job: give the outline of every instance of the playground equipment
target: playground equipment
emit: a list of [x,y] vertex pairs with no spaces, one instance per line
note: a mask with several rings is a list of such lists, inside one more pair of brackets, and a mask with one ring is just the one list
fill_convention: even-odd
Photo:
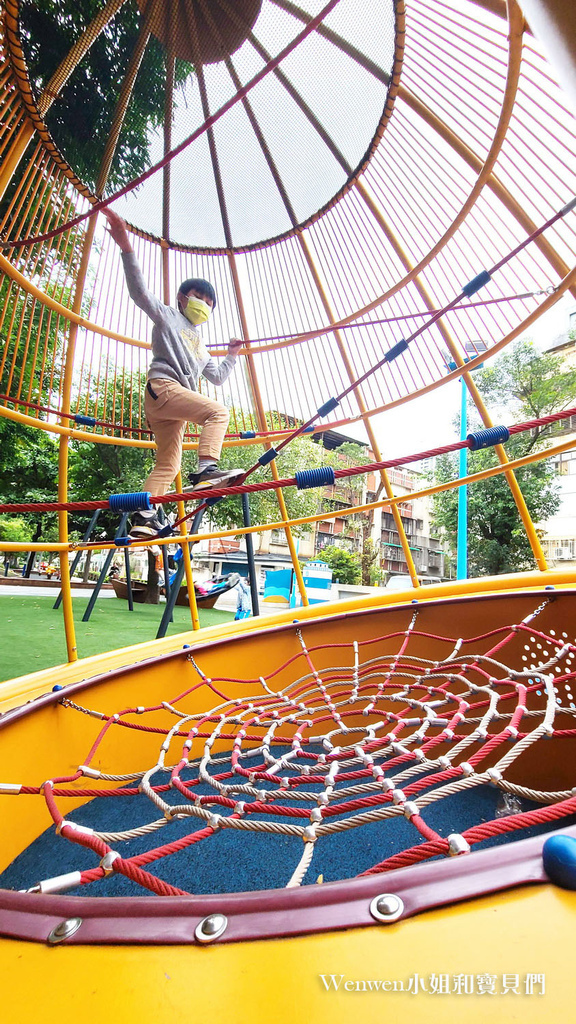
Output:
[[[1,543],[0,549],[59,552],[68,666],[2,685],[0,703],[3,892],[0,896],[0,930],[8,1022],[37,1014],[41,989],[44,1020],[60,1016],[62,993],[74,985],[75,1005],[104,1017],[122,1002],[128,1016],[165,1021],[194,1002],[194,1011],[289,1019],[300,1013],[339,1016],[348,981],[387,980],[361,997],[369,1019],[382,1019],[382,999],[397,998],[413,1020],[446,1020],[446,1000],[462,999],[470,1021],[484,1020],[487,996],[497,1020],[509,1017],[508,1000],[519,999],[527,1022],[570,1012],[569,937],[574,923],[573,744],[574,579],[549,567],[516,476],[504,448],[509,432],[532,424],[495,426],[471,375],[576,289],[576,172],[573,86],[576,48],[575,16],[562,0],[409,0],[159,2],[82,4],[2,0],[0,224],[1,318],[0,417],[58,439],[58,493],[41,508],[58,516],[58,542]],[[70,553],[97,547],[113,554],[129,539],[70,541],[69,514],[110,510],[121,516],[169,501],[166,495],[112,493],[79,502],[67,479],[71,445],[116,446],[119,452],[154,447],[141,407],[149,328],[121,289],[118,256],[97,214],[110,203],[128,221],[135,252],[152,291],[171,304],[180,280],[197,275],[213,281],[219,301],[204,337],[216,358],[230,336],[245,340],[237,369],[220,393],[232,412],[226,447],[255,453],[244,484],[187,499],[180,478],[174,483],[183,571],[192,606],[189,634],[78,662],[69,573]],[[445,450],[493,445],[499,464],[484,475],[505,474],[537,568],[521,576],[422,587],[388,470],[437,453],[425,442],[396,461],[385,454],[386,416],[459,378],[464,381],[484,428]],[[386,506],[393,518],[413,590],[311,609],[294,532],[317,517],[290,518],[286,489],[324,486],[339,475],[304,466],[292,477],[282,473],[282,452],[298,435],[355,424],[364,430],[373,460],[350,473],[376,473],[382,494],[350,513]],[[199,632],[190,547],[197,539],[272,530],[284,530],[303,607],[272,617]],[[243,503],[241,526],[202,534],[207,503],[232,494]],[[276,523],[251,523],[247,500],[256,490],[271,489],[279,506]],[[0,507],[5,515],[39,508],[14,493]],[[476,848],[526,829],[535,834],[495,850]],[[155,896],[117,895],[128,882]],[[215,886],[213,858],[229,876]]]
[[[207,587],[200,584],[195,585],[195,598],[197,605],[208,608],[212,608],[221,596],[231,590],[238,584],[239,574],[231,573],[224,577],[208,582]],[[119,578],[112,578],[111,583],[117,597],[125,600],[129,600],[129,590],[127,581]],[[137,603],[144,602],[147,588],[145,584],[132,582],[131,587],[133,600]],[[176,600],[176,604],[189,606],[188,594],[185,587],[181,587]]]

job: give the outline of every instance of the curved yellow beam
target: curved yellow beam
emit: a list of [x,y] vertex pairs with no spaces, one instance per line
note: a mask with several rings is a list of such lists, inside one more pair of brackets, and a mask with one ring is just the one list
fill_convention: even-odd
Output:
[[102,327],[90,321],[54,299],[31,282],[0,253],[0,270],[14,281],[26,292],[59,315],[85,329],[92,332],[108,338],[141,348],[150,349],[150,344],[136,339],[126,337],[118,333]]
[[[433,485],[410,493],[410,500],[430,496],[465,485],[469,486],[481,481],[542,460],[552,458],[576,447],[576,440],[572,439],[565,442],[494,467],[447,482]],[[0,542],[0,551],[76,551],[117,549],[113,541],[94,543],[71,542],[67,545],[58,542],[44,543]],[[333,518],[345,517],[391,505],[403,504],[406,500],[406,494],[391,497],[341,510],[328,511],[305,517],[301,517],[290,520],[290,526],[306,525]],[[267,532],[284,528],[285,524],[282,520],[272,523],[254,524],[249,527],[236,528],[229,530],[184,535],[178,538],[179,543],[184,540],[194,542],[239,536],[250,533]],[[131,544],[132,548],[146,548],[150,546],[166,544],[174,544],[174,536],[135,541]],[[541,572],[549,572],[549,569],[540,568]]]
[[[81,430],[48,423],[22,413],[0,406],[0,415],[33,427],[38,427],[47,431],[60,434],[64,433],[76,439],[98,443],[126,445],[134,447],[153,448],[154,442],[92,434]],[[544,299],[537,309],[530,314],[510,332],[492,347],[489,353],[490,357],[498,353],[515,339],[522,334],[556,303],[571,286],[576,286],[576,268],[575,266],[553,292]],[[440,379],[416,391],[371,410],[371,416],[379,415],[405,404],[415,398],[421,397],[461,377],[461,368],[457,368]],[[255,439],[235,439],[224,442],[225,446],[262,445],[262,438]],[[349,418],[335,421],[330,425],[336,429],[362,420],[361,414]],[[480,354],[465,365],[470,372],[487,359],[487,354]],[[184,449],[193,450],[197,447],[197,442],[185,442]],[[287,436],[286,433],[273,436]]]

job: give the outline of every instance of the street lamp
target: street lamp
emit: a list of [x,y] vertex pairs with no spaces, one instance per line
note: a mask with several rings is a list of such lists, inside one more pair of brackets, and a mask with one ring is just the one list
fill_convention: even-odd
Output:
[[[457,580],[464,580],[468,578],[468,502],[467,485],[463,484],[458,489],[457,531]],[[460,435],[462,441],[467,439],[467,406],[468,390],[463,376],[461,376],[461,413],[460,420],[461,426]],[[479,354],[488,350],[487,342],[481,340],[464,343],[463,347],[466,354],[463,362],[468,363]],[[468,454],[468,447],[462,447],[459,452],[459,479],[463,479],[467,476]],[[453,359],[446,358],[446,364],[450,371],[459,368]],[[475,368],[479,369],[485,364],[481,363]]]

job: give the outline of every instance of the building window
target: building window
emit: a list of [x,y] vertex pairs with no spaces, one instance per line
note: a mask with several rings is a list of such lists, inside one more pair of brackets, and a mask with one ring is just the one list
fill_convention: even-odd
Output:
[[275,529],[271,531],[271,543],[282,546],[287,546],[287,541],[286,536],[284,531],[280,529]]

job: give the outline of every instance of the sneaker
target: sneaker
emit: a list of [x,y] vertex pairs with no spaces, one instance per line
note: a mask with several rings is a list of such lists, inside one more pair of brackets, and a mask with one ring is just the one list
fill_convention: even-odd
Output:
[[192,491],[213,488],[220,488],[233,485],[243,479],[246,474],[244,469],[233,469],[227,470],[218,468],[216,464],[204,468],[201,472],[189,474],[189,479]]
[[148,538],[157,536],[164,527],[156,513],[145,515],[136,511],[132,518],[129,536],[135,538]]

